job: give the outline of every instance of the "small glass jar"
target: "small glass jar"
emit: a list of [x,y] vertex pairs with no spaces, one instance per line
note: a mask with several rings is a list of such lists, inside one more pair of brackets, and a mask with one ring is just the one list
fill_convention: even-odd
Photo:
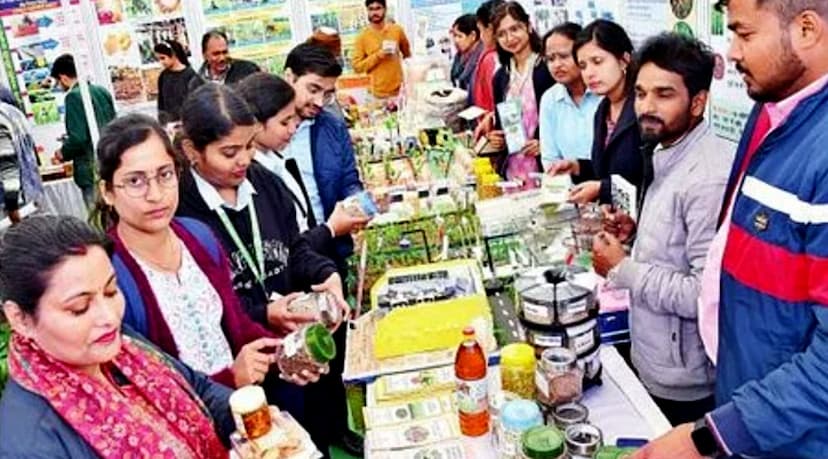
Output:
[[589,411],[585,406],[579,403],[569,403],[560,405],[549,410],[547,418],[547,424],[553,424],[560,429],[564,430],[568,427],[572,425],[588,422]]
[[327,371],[329,362],[336,356],[336,347],[332,335],[325,326],[319,323],[308,324],[286,336],[277,351],[277,364],[282,373],[288,375],[296,375],[301,374],[302,370],[307,370],[313,373]]
[[343,203],[345,209],[348,214],[355,217],[370,218],[374,217],[378,213],[378,209],[371,196],[367,191],[361,191],[345,199]]
[[537,398],[542,404],[551,407],[580,400],[583,388],[583,373],[577,364],[577,355],[570,349],[562,347],[552,347],[544,350],[538,363],[535,378],[537,390]]
[[501,354],[500,367],[503,390],[512,392],[525,399],[534,399],[535,392],[534,381],[534,373],[536,365],[536,359],[534,353],[534,349],[531,345],[524,343],[513,343],[503,347]]
[[268,406],[265,392],[261,386],[249,385],[238,389],[231,394],[228,403],[237,428],[236,434],[240,439],[240,443],[249,442],[254,448],[265,449],[273,447],[279,439],[272,423],[272,411],[277,409]]
[[498,457],[501,459],[519,459],[522,451],[522,437],[523,433],[531,428],[543,425],[543,420],[541,412],[538,406],[534,401],[524,400],[517,400],[506,403],[503,408],[499,419],[501,427],[500,434],[500,440],[498,444]]
[[562,459],[565,454],[564,435],[557,429],[550,426],[539,426],[527,430],[522,436],[522,452],[521,459]]
[[602,445],[602,432],[595,426],[590,424],[582,423],[569,426],[565,431],[565,440],[568,457],[570,459],[592,459],[597,453]]
[[506,391],[497,391],[490,395],[489,402],[490,421],[492,428],[492,435],[494,446],[497,449],[498,448],[502,437],[501,430],[501,424],[499,420],[502,409],[508,402],[520,399],[517,395]]
[[334,297],[328,292],[312,292],[303,294],[291,301],[287,306],[287,310],[292,313],[303,314],[314,314],[317,320],[328,328],[331,329],[339,325],[342,321],[344,317],[343,311]]

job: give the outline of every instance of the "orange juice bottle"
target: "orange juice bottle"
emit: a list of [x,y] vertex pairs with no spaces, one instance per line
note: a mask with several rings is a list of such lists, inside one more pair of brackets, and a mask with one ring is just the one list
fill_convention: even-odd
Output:
[[487,372],[487,362],[481,346],[477,341],[473,327],[466,327],[463,332],[463,340],[458,348],[455,359],[456,395],[459,412],[460,427],[463,435],[470,436],[480,436],[488,433],[490,417],[487,391],[488,387]]

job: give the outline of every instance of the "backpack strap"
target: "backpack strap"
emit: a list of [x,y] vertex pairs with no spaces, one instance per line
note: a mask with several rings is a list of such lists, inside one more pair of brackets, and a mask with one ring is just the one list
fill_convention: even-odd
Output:
[[198,220],[187,217],[176,217],[176,221],[180,224],[202,244],[208,252],[217,266],[221,264],[222,251],[220,244],[210,227]]

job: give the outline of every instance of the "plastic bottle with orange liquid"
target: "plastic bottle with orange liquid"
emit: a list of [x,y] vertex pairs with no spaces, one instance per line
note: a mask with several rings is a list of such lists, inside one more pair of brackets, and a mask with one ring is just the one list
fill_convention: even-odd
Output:
[[475,437],[485,435],[489,430],[490,418],[488,397],[487,362],[482,348],[475,337],[475,333],[473,327],[466,327],[463,332],[463,340],[458,348],[455,359],[456,393],[461,431],[463,435]]

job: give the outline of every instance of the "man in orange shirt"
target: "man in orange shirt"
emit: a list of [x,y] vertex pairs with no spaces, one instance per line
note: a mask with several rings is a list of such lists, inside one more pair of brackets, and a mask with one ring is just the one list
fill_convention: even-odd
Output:
[[386,22],[386,0],[365,0],[370,24],[361,31],[356,40],[352,60],[352,65],[355,71],[361,73],[367,73],[371,78],[371,94],[378,98],[394,97],[398,94],[403,78],[401,59],[411,57],[410,45],[403,29],[399,25]]

